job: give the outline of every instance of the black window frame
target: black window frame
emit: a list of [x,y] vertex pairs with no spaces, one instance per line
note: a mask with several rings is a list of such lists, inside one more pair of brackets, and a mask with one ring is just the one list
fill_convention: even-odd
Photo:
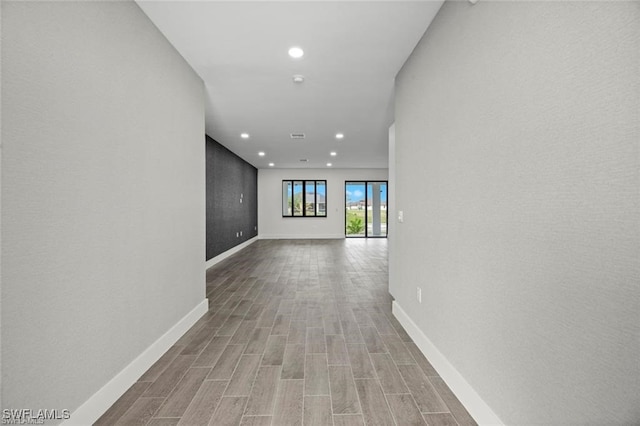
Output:
[[[281,212],[283,218],[308,218],[312,217],[319,218],[325,218],[328,216],[327,201],[327,179],[283,179],[281,187],[282,195],[282,201]],[[302,182],[302,198],[301,213],[303,214],[296,215],[294,205],[296,183]],[[306,207],[307,203],[307,185],[313,184],[314,204],[313,213],[308,212]],[[324,188],[324,214],[319,214],[318,191],[318,186],[319,182]],[[292,201],[291,214],[285,214],[285,205],[288,209],[288,196],[290,196]],[[285,184],[289,184],[290,190],[287,188],[287,198],[285,198]]]
[[[388,214],[389,184],[388,180],[349,180],[344,182],[345,188],[345,195],[344,193],[345,201],[345,210],[347,207],[347,185],[352,184],[363,184],[365,188],[364,195],[364,206],[365,210],[364,217],[364,235],[354,235],[346,233],[347,219],[347,215],[345,211],[344,224],[345,232],[345,238],[388,238],[388,230],[389,218]],[[384,183],[387,187],[387,196],[385,200],[387,207],[387,212],[385,224],[386,224],[386,231],[385,235],[375,236],[368,235],[368,227],[369,223],[368,218],[367,209],[369,197],[368,196],[368,185],[371,183]]]

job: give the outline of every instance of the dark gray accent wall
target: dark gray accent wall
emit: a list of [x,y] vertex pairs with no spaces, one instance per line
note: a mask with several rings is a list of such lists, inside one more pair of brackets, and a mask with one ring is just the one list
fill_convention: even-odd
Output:
[[252,238],[257,236],[257,169],[239,157],[207,135],[206,140],[206,261]]

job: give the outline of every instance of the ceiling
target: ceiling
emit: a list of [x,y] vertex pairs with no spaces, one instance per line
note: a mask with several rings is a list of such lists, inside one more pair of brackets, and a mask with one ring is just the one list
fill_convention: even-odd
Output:
[[[336,168],[388,168],[388,128],[393,121],[394,78],[422,36],[441,5],[443,1],[173,1],[140,0],[136,2],[204,81],[206,88],[206,133],[257,168],[325,168],[329,162]],[[292,59],[287,52],[292,45],[304,49],[304,57]],[[293,83],[294,74],[304,75],[304,83]],[[290,133],[305,133],[305,139],[291,139]],[[247,139],[239,137],[244,131],[251,136]],[[343,140],[336,139],[336,133],[344,133]]]

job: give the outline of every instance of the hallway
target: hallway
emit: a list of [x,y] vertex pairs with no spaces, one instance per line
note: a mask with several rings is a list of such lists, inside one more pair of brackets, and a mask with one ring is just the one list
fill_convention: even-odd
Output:
[[387,239],[350,239],[346,240],[260,240],[207,270],[207,296],[211,309],[97,421],[98,425],[274,425],[469,425],[475,423],[391,314],[391,298],[387,291]]

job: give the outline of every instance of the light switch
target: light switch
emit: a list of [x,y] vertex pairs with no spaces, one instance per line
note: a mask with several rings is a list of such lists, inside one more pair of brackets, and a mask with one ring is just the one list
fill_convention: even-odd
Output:
[[398,211],[398,222],[403,223],[404,220],[403,211]]

